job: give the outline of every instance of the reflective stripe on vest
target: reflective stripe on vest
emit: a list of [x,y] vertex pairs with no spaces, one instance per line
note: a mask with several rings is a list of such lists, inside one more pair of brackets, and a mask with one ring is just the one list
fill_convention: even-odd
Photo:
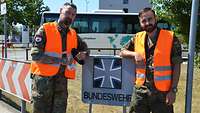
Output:
[[[47,23],[43,25],[45,31],[46,37],[46,42],[44,54],[48,55],[49,56],[56,57],[60,59],[62,58],[62,41],[60,33],[57,29],[57,23],[53,22],[49,23]],[[72,57],[71,53],[71,49],[73,48],[77,48],[77,35],[75,31],[76,30],[70,29],[67,34],[66,41],[66,49],[67,59],[68,61],[71,60],[72,64],[68,65],[66,69],[65,70],[65,77],[71,79],[75,79],[75,67],[74,69],[75,62]],[[52,76],[58,73],[59,67],[60,69],[60,64],[44,64],[34,61],[31,64],[31,72],[34,74],[46,76]]]
[[[158,37],[157,44],[154,51],[153,67],[154,69],[154,80],[155,86],[158,90],[163,91],[168,91],[170,87],[171,83],[172,72],[171,61],[170,62],[171,56],[171,51],[173,40],[173,32],[165,30],[160,30],[159,36]],[[146,32],[143,31],[136,34],[135,39],[134,45],[135,47],[135,52],[141,53],[140,54],[144,57],[142,58],[146,59],[145,52],[145,42]],[[143,64],[137,65],[136,66],[136,84],[139,85],[143,85],[145,80],[146,75],[146,61],[144,60]],[[166,45],[167,43],[167,47]]]

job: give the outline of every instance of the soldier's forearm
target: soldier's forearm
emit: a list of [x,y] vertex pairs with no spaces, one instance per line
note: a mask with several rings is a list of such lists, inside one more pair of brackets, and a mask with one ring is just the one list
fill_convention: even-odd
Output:
[[62,63],[62,59],[56,58],[57,57],[53,57],[43,54],[40,53],[36,54],[32,54],[32,60],[38,62],[46,64],[61,64]]
[[173,68],[174,66],[173,71],[172,83],[172,87],[171,85],[172,89],[173,87],[177,87],[178,85],[180,74],[181,68],[181,64],[174,64]]
[[135,52],[124,49],[120,52],[119,56],[120,55],[121,57],[128,58],[134,58],[136,53]]

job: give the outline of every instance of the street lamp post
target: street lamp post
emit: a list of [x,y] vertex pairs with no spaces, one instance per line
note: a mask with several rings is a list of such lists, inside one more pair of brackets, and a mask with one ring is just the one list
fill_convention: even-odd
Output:
[[89,1],[87,0],[85,0],[86,4],[86,12],[88,12],[88,7]]
[[191,13],[190,26],[189,43],[189,49],[188,58],[188,62],[187,67],[188,65],[187,72],[187,76],[186,91],[185,108],[185,113],[191,113],[192,107],[192,97],[193,81],[193,74],[194,68],[193,70],[194,62],[194,58],[195,46],[197,30],[198,15],[199,1],[200,0],[192,0],[192,8]]

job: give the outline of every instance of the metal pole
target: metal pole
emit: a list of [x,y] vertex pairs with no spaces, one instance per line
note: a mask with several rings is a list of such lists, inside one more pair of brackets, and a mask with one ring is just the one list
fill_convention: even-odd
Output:
[[2,58],[4,58],[4,50],[5,52],[4,47],[4,43],[2,43]]
[[114,49],[114,57],[116,54],[116,49]]
[[92,104],[89,104],[89,113],[92,113]]
[[85,0],[86,4],[86,12],[88,12],[88,5],[89,1],[87,0]]
[[6,14],[4,14],[4,37],[5,35],[4,40],[4,48],[5,46],[4,50],[5,52],[4,53],[6,59],[7,57],[7,38],[8,40],[7,35],[7,27]]
[[28,54],[29,48],[26,48],[25,57],[26,55],[26,60],[28,60]]
[[126,113],[126,106],[123,106],[123,113]]
[[2,90],[0,88],[0,99],[1,101],[2,94]]
[[26,113],[26,101],[22,100],[21,101],[21,113]]
[[191,113],[192,96],[192,92],[193,80],[193,71],[194,55],[195,48],[196,36],[197,28],[198,12],[199,4],[199,0],[192,0],[192,7],[191,16],[190,27],[189,44],[188,62],[187,75],[186,92],[185,113]]

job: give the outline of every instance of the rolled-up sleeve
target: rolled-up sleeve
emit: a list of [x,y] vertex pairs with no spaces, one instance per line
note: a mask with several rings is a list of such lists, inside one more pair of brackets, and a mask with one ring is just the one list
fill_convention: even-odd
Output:
[[172,50],[171,55],[171,60],[172,64],[178,64],[183,62],[182,57],[182,53],[181,44],[177,37],[174,37],[173,42]]
[[79,51],[85,51],[89,53],[88,47],[86,42],[84,41],[77,35],[78,46],[77,49]]

